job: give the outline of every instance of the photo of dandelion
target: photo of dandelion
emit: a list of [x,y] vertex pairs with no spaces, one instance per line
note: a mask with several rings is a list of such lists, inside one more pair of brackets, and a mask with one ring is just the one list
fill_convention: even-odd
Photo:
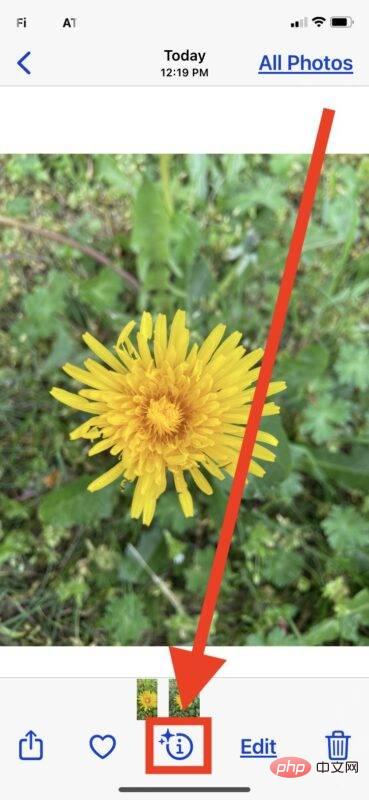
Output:
[[200,716],[200,697],[196,697],[187,708],[183,708],[176,680],[170,678],[169,683],[169,716],[176,717],[195,717]]
[[[92,441],[99,439],[88,451],[89,457],[110,449],[111,455],[122,456],[117,463],[86,487],[91,492],[101,489],[121,477],[136,482],[131,508],[131,516],[136,519],[142,516],[143,525],[150,525],[154,516],[157,500],[167,487],[167,469],[171,474],[184,516],[192,518],[194,511],[192,498],[183,472],[187,469],[198,488],[207,495],[213,494],[212,487],[199,466],[220,480],[225,478],[223,470],[233,477],[254,391],[254,385],[260,370],[254,366],[259,362],[263,351],[259,349],[246,354],[245,347],[238,346],[243,334],[235,331],[222,342],[226,326],[219,323],[200,346],[194,343],[189,352],[189,331],[185,325],[186,313],[179,309],[174,316],[168,336],[166,315],[158,314],[154,329],[151,313],[143,313],[135,347],[130,338],[135,322],[128,323],[119,335],[115,348],[119,359],[87,332],[83,340],[105,365],[87,358],[85,371],[66,363],[63,368],[68,375],[92,388],[80,390],[78,394],[54,387],[50,394],[63,404],[93,415],[69,434],[71,439],[82,438]],[[259,430],[253,458],[273,462],[276,455],[263,444],[276,446],[279,442],[272,434]],[[251,460],[250,473],[262,477],[266,471],[256,460]],[[285,382],[270,382],[268,396],[285,389]],[[270,402],[265,404],[263,414],[268,415],[279,413],[279,407]],[[153,337],[153,356],[148,344]]]
[[[4,455],[0,467],[0,644],[5,645],[191,645],[255,388],[308,161],[305,155],[59,155],[0,155],[1,442]],[[369,641],[369,374],[368,370],[369,284],[369,156],[334,155],[326,159],[276,364],[271,380],[209,641],[213,645],[367,645]],[[149,693],[141,702],[154,702]]]
[[137,685],[136,695],[137,699],[137,720],[144,720],[150,717],[154,717],[158,716],[157,703],[158,690],[157,685],[157,680],[148,678],[139,678],[136,683]]

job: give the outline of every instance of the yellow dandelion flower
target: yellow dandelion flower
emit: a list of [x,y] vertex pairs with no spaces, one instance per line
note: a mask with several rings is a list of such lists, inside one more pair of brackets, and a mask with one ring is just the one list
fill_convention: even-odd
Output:
[[[131,516],[138,519],[142,516],[144,525],[149,525],[153,518],[158,498],[166,489],[168,476],[172,477],[185,517],[193,516],[193,501],[187,481],[189,476],[201,491],[209,495],[214,491],[204,472],[222,481],[225,472],[233,476],[260,369],[258,365],[264,352],[260,348],[248,353],[240,343],[243,334],[235,332],[224,338],[226,326],[218,323],[200,346],[196,344],[189,348],[189,331],[186,326],[185,312],[178,309],[168,332],[166,315],[159,313],[154,324],[150,313],[143,313],[135,344],[130,340],[135,321],[128,322],[119,335],[114,354],[89,333],[83,335],[84,342],[100,361],[89,358],[84,362],[85,370],[68,363],[62,368],[70,377],[87,386],[76,394],[60,388],[52,388],[51,393],[54,398],[75,409],[90,414],[89,418],[70,433],[70,439],[82,438],[95,442],[88,451],[89,457],[107,450],[118,459],[115,464],[87,487],[92,492],[101,489],[119,478],[136,482],[131,509]],[[271,462],[275,460],[275,455],[266,445],[274,447],[279,443],[272,434],[259,430],[249,472],[261,478],[266,472],[258,461]],[[285,389],[285,382],[270,382],[268,397]],[[263,416],[277,414],[280,408],[272,402],[265,402]]]
[[182,708],[183,708],[181,699],[179,694],[178,692],[175,696],[175,702],[178,707],[178,708],[182,710]]
[[141,709],[145,711],[151,710],[155,710],[157,706],[157,696],[156,692],[148,690],[144,690],[139,693],[138,698]]

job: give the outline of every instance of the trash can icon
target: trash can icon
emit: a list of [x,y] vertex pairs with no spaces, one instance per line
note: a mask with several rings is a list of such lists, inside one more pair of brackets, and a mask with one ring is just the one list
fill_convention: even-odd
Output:
[[342,761],[347,760],[348,756],[349,740],[351,737],[350,735],[346,735],[343,731],[339,730],[334,730],[331,734],[326,736],[328,743],[328,756],[330,760],[340,760]]

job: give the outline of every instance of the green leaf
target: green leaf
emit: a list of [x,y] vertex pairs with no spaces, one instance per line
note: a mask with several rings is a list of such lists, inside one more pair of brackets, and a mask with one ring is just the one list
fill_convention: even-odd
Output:
[[96,170],[98,179],[109,186],[121,193],[126,193],[132,191],[132,181],[126,171],[121,169],[121,165],[117,161],[117,156],[113,155],[104,154],[96,157]]
[[30,535],[24,531],[12,530],[0,544],[0,565],[4,564],[7,562],[15,561],[20,557],[24,558],[29,553],[33,550],[34,544]]
[[226,506],[230,490],[231,482],[231,478],[227,475],[224,481],[221,482],[214,478],[210,477],[210,482],[213,488],[213,494],[207,497],[207,504],[208,514],[213,526],[219,529],[223,519]]
[[270,159],[270,171],[280,179],[284,180],[291,176],[296,168],[296,167],[300,170],[302,165],[307,166],[307,162],[305,157],[296,157],[296,155],[281,155],[273,155]]
[[192,154],[186,157],[186,160],[190,178],[191,188],[193,189],[196,199],[204,201],[206,197],[208,188],[208,158],[206,155]]
[[2,519],[6,519],[12,521],[16,519],[21,520],[27,519],[29,515],[29,511],[26,504],[18,501],[9,497],[5,493],[0,493],[0,510]]
[[155,519],[160,527],[165,528],[180,534],[193,527],[193,519],[185,517],[179,503],[177,492],[168,490],[160,497],[155,514]]
[[26,155],[22,154],[13,156],[7,161],[6,168],[7,173],[12,180],[19,182],[26,178],[30,178],[36,182],[50,181],[48,173],[43,167],[41,157],[38,155],[32,154]]
[[356,231],[359,220],[358,207],[358,201],[355,178],[347,180],[346,191],[341,194],[336,193],[333,197],[331,196],[329,202],[324,204],[323,220],[327,227],[346,238]]
[[197,219],[185,212],[177,213],[171,218],[171,250],[173,258],[179,267],[188,267],[194,263],[199,251],[201,238],[200,227]]
[[247,636],[247,644],[251,646],[295,646],[299,643],[294,636],[287,634],[285,630],[279,627],[274,627],[266,636],[261,633],[254,633]]
[[195,550],[192,565],[185,570],[186,585],[187,589],[191,594],[198,595],[203,593],[209,573],[211,564],[214,556],[214,549],[211,547],[207,547],[201,550]]
[[296,638],[288,633],[284,630],[279,627],[274,627],[268,634],[266,644],[269,646],[293,646],[297,644]]
[[95,276],[80,283],[79,288],[79,295],[83,302],[90,306],[93,311],[100,315],[108,310],[115,309],[118,305],[118,301],[119,295],[122,290],[122,281],[118,274],[108,266],[100,270]]
[[353,597],[345,601],[339,606],[337,611],[341,637],[347,641],[357,644],[360,642],[360,627],[367,627],[369,624],[369,590],[363,589]]
[[92,493],[87,491],[87,485],[93,480],[95,476],[84,476],[49,492],[42,498],[39,508],[39,517],[43,523],[58,524],[66,527],[79,524],[90,525],[97,521],[109,518],[119,497],[119,491],[115,483],[100,491]]
[[16,217],[27,217],[30,211],[32,204],[32,202],[30,198],[22,196],[18,196],[18,197],[11,199],[7,202],[5,210],[8,215]]
[[322,523],[323,528],[330,544],[333,549],[341,553],[347,553],[358,550],[369,546],[369,522],[363,517],[352,507],[337,506],[333,506],[329,514]]
[[59,331],[60,321],[59,317],[65,313],[65,296],[69,283],[68,277],[64,274],[55,270],[51,270],[48,275],[45,285],[37,287],[26,297],[23,303],[24,315],[24,319],[16,323],[13,327],[14,331],[19,334],[25,334],[31,341],[48,337]]
[[340,349],[339,356],[335,365],[335,370],[340,378],[340,384],[352,386],[361,390],[364,390],[369,387],[369,349],[362,346],[348,343],[343,345]]
[[81,609],[84,599],[88,596],[89,592],[88,584],[86,582],[82,574],[77,576],[70,579],[70,580],[59,583],[57,590],[57,594],[61,602],[65,603],[69,600],[74,600],[77,606]]
[[160,289],[166,286],[167,268],[170,258],[169,244],[170,228],[168,212],[161,186],[145,180],[137,193],[134,209],[133,220],[132,247],[138,255],[138,263],[139,277],[145,284],[146,288]]
[[303,421],[300,426],[301,432],[310,436],[316,444],[321,444],[327,442],[333,438],[339,428],[343,426],[348,422],[351,411],[351,407],[350,403],[342,398],[334,399],[329,393],[324,393],[312,404],[308,405],[303,414]]
[[143,602],[140,597],[132,593],[128,593],[123,598],[114,598],[110,600],[105,614],[102,620],[102,626],[111,634],[112,644],[123,645],[130,645],[139,644],[144,634],[150,630],[150,621],[144,611],[144,607]]
[[299,553],[281,549],[279,550],[270,550],[267,554],[267,559],[263,569],[263,577],[278,587],[282,588],[296,582],[300,575],[304,564],[304,557]]
[[360,623],[367,626],[369,625],[369,589],[364,588],[353,597],[348,600],[340,610],[340,620],[343,616],[352,614],[356,617],[359,617]]
[[275,213],[281,219],[283,219],[287,206],[287,201],[282,187],[271,175],[260,175],[254,185],[249,186],[247,191],[230,199],[234,207],[243,211],[256,210],[257,207],[264,207]]
[[282,379],[287,382],[287,397],[289,393],[306,391],[308,385],[325,373],[329,362],[329,353],[326,347],[320,344],[313,344],[301,349],[295,356],[288,353],[282,353],[278,361],[278,372]]
[[279,489],[279,496],[282,502],[286,503],[287,505],[291,504],[295,497],[302,494],[304,490],[302,479],[298,472],[291,472],[289,476],[280,484]]
[[341,452],[333,453],[325,449],[309,449],[312,461],[305,460],[305,469],[309,472],[314,472],[314,463],[320,472],[327,478],[349,490],[359,490],[363,492],[369,491],[369,452],[367,448],[355,445],[349,454],[339,453]]
[[192,307],[197,306],[199,302],[205,298],[209,297],[213,290],[215,282],[208,263],[204,259],[200,259],[191,263],[188,267],[186,273],[186,307],[188,311],[191,311]]
[[317,624],[312,626],[308,632],[303,637],[302,645],[319,646],[338,640],[340,633],[340,627],[337,619],[327,619]]
[[57,332],[53,345],[48,357],[41,363],[40,368],[41,374],[47,374],[61,367],[60,365],[70,360],[76,349],[76,343],[75,341],[67,329],[60,327]]

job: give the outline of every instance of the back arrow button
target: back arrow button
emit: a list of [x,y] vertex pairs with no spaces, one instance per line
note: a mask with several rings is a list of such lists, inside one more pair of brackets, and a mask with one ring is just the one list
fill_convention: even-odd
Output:
[[31,72],[25,64],[26,59],[31,55],[31,51],[27,51],[17,62],[17,65],[28,75],[32,74],[31,73]]

